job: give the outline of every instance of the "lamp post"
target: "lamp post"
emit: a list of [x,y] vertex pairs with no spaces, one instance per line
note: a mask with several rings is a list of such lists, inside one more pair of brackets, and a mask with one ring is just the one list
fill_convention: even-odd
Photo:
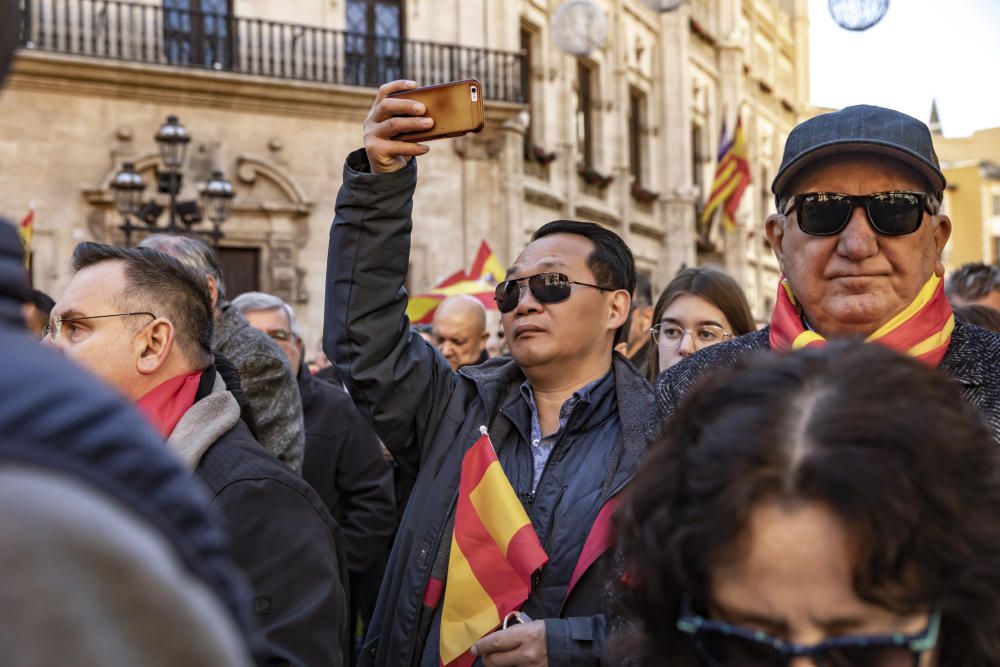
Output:
[[[214,171],[211,179],[203,188],[200,196],[201,206],[195,201],[177,201],[182,183],[182,171],[191,137],[175,115],[170,115],[154,136],[160,152],[160,167],[158,171],[158,192],[169,195],[168,221],[165,228],[157,224],[164,207],[152,199],[142,203],[142,195],[146,185],[132,162],[125,162],[110,184],[114,195],[117,209],[124,221],[120,228],[124,232],[126,245],[131,246],[133,232],[163,232],[173,234],[196,234],[210,238],[216,249],[222,236],[221,225],[227,219],[234,193],[232,184],[225,179],[221,171]],[[207,231],[192,229],[194,225],[203,219],[203,210],[212,224],[212,229]],[[145,226],[132,223],[135,218],[141,219]]]

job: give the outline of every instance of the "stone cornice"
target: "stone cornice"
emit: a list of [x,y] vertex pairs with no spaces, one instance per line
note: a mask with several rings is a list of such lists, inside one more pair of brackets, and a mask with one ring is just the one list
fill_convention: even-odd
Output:
[[[21,50],[6,84],[10,89],[55,92],[74,95],[137,100],[170,106],[191,105],[222,109],[243,113],[269,113],[278,115],[326,119],[348,119],[354,121],[366,115],[374,96],[374,89],[341,85],[335,85],[171,66],[119,61],[26,50]],[[507,102],[486,102],[487,124],[502,123],[526,106]]]

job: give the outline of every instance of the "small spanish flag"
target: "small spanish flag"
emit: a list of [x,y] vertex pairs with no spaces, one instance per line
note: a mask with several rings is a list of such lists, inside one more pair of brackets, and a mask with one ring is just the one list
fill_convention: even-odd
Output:
[[32,206],[27,214],[21,222],[18,228],[19,235],[24,249],[25,257],[25,266],[26,270],[30,270],[32,233],[33,229],[34,206]]
[[440,644],[440,663],[446,667],[466,667],[475,661],[469,650],[478,640],[497,628],[507,614],[520,608],[530,593],[531,575],[549,560],[524,509],[501,467],[484,426],[482,436],[463,457],[459,490],[442,613]]

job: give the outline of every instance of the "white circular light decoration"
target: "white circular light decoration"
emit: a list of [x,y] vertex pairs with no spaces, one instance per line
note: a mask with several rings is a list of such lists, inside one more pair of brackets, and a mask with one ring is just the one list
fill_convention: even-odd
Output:
[[864,31],[876,25],[885,15],[889,6],[889,0],[829,0],[828,6],[831,15],[840,26],[850,31]]
[[604,11],[591,0],[569,0],[558,9],[552,21],[553,40],[557,48],[566,53],[576,56],[588,55],[603,44],[608,34],[608,19]]
[[642,0],[645,5],[658,12],[664,13],[673,11],[679,8],[687,0]]

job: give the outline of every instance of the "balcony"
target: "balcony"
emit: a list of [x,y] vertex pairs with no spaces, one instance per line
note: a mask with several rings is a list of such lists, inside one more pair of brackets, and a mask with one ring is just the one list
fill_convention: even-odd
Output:
[[326,84],[375,88],[392,79],[407,78],[428,85],[469,78],[480,79],[487,100],[522,103],[522,57],[519,53],[441,43],[393,38],[248,17],[165,8],[159,5],[111,0],[21,0],[23,20],[20,43],[27,49],[94,58],[217,71]]

